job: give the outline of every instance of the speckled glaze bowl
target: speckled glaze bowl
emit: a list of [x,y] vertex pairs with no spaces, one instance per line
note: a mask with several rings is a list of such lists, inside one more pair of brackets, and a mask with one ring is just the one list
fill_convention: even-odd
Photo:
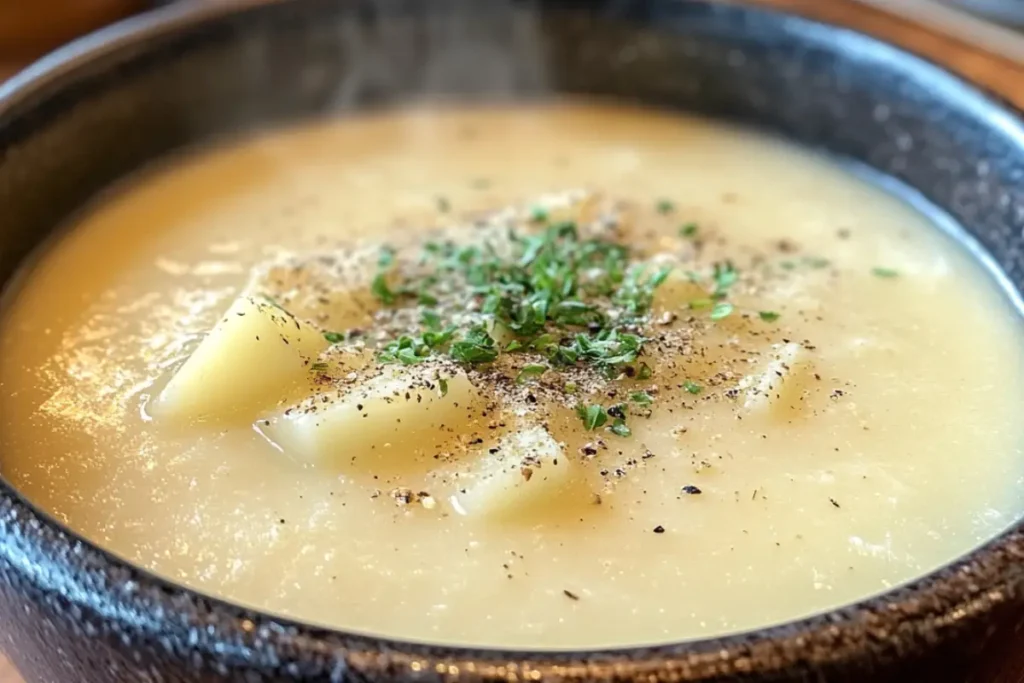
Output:
[[[232,8],[173,6],[84,39],[47,58],[0,89],[0,280],[6,281],[53,228],[105,186],[177,148],[247,129],[347,108],[380,107],[427,95],[454,98],[538,97],[553,92],[614,97],[745,121],[874,169],[964,227],[1014,289],[1024,284],[1024,129],[1016,113],[972,86],[905,52],[856,33],[760,9],[674,0],[535,0],[528,9],[510,2],[438,0],[250,0]],[[98,549],[36,509],[0,479],[0,643],[31,683],[130,683],[167,681],[606,680],[685,681],[957,681],[969,655],[1024,614],[1024,529],[1019,525],[971,554],[921,580],[852,606],[777,627],[722,638],[617,650],[574,652],[499,651],[416,644],[315,628],[235,607],[160,580]],[[665,595],[666,602],[685,602],[685,595]]]

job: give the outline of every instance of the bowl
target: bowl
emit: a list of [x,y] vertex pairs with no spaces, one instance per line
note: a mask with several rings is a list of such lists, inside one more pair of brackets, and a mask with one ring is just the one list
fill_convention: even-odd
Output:
[[[963,225],[978,249],[1016,290],[1024,284],[1024,125],[1009,105],[916,56],[851,30],[749,6],[682,0],[483,2],[452,0],[249,0],[227,6],[171,6],[87,37],[46,58],[0,88],[0,280],[8,281],[33,250],[67,217],[113,182],[172,151],[243,131],[342,110],[384,107],[423,97],[466,100],[542,97],[549,93],[608,97],[736,120],[869,167],[924,205]],[[775,627],[711,639],[594,651],[504,651],[415,643],[317,628],[241,608],[185,589],[129,565],[71,532],[0,481],[0,641],[30,683],[127,683],[173,681],[516,681],[525,680],[770,681],[959,680],[973,652],[1024,618],[1024,527],[1020,524],[947,567],[860,603]]]

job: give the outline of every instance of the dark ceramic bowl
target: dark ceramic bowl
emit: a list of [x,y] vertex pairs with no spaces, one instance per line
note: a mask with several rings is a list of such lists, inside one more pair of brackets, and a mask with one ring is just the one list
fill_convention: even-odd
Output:
[[[434,0],[250,1],[234,9],[171,7],[91,36],[51,56],[0,89],[0,280],[6,280],[55,226],[110,183],[175,150],[233,132],[346,108],[381,107],[424,96],[456,98],[537,97],[549,92],[607,96],[744,121],[870,167],[920,194],[918,198],[963,226],[1016,289],[1024,283],[1024,129],[1018,115],[972,86],[903,51],[846,30],[759,9],[674,0],[536,0],[530,12],[518,4]],[[1024,612],[1024,530],[1019,526],[956,563],[892,592],[843,609],[765,630],[722,638],[611,651],[545,652],[484,650],[415,644],[314,628],[232,606],[162,581],[107,554],[47,517],[0,480],[0,643],[32,683],[201,681],[528,680],[778,681],[955,680],[971,653]]]

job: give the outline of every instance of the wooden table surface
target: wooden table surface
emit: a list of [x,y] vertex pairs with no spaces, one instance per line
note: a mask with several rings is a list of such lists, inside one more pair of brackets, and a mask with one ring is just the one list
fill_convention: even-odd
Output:
[[[936,31],[922,31],[911,21],[874,6],[866,6],[851,0],[752,0],[760,3],[780,7],[822,20],[845,24],[899,44],[944,65],[1001,94],[1024,109],[1024,66],[1007,57],[981,50],[959,38]],[[977,667],[964,683],[1024,683],[1024,631],[995,643],[979,657]],[[0,654],[0,683],[23,683],[17,672]],[[18,65],[0,62],[0,81]]]

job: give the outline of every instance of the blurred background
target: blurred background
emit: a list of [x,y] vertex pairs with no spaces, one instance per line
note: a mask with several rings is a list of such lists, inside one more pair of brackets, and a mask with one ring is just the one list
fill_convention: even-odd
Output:
[[[23,65],[59,45],[77,36],[124,17],[174,0],[0,0],[0,79],[8,76]],[[763,0],[768,4],[799,5],[860,2],[881,7],[889,11],[934,24],[938,30],[955,33],[989,49],[1024,59],[1024,33],[1017,33],[1013,27],[1024,29],[1024,0],[812,0],[783,2]],[[233,0],[175,0],[179,2],[229,2]]]
[[0,77],[7,75],[24,63],[83,33],[143,9],[150,4],[150,0],[0,0]]

